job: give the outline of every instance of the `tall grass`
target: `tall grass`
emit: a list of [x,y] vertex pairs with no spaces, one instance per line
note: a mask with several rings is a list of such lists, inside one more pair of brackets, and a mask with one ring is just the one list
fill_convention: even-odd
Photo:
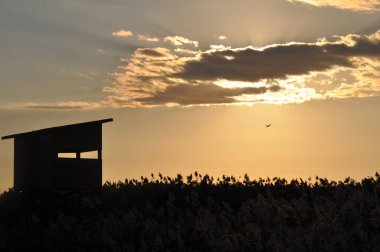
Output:
[[380,176],[376,173],[374,177],[369,177],[358,182],[348,178],[343,181],[331,181],[318,177],[312,180],[295,179],[290,181],[281,178],[251,179],[246,175],[240,179],[229,175],[214,179],[212,176],[195,173],[185,177],[181,175],[170,177],[159,174],[149,178],[143,177],[139,180],[134,179],[116,183],[106,182],[99,192],[84,192],[66,195],[21,193],[11,190],[0,195],[0,251],[40,250],[69,251],[316,251],[380,251]]

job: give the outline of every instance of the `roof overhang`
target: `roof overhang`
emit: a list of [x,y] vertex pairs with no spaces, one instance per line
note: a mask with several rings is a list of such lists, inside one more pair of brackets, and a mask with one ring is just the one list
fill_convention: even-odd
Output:
[[111,122],[113,121],[113,118],[109,118],[107,119],[98,120],[74,124],[60,126],[48,128],[27,132],[15,134],[4,136],[0,139],[5,140],[20,137],[24,137],[30,135],[36,135],[48,133],[51,133],[55,131],[64,130],[62,129],[68,130],[71,128],[84,127],[101,124]]

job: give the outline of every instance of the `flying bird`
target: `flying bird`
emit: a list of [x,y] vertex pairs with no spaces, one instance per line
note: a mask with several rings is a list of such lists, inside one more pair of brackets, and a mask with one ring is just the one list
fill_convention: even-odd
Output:
[[264,125],[266,126],[266,128],[270,127],[272,124],[271,123],[269,124]]

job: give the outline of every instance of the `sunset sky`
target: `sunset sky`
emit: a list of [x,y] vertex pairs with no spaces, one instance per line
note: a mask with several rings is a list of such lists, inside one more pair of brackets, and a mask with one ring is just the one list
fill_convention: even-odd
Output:
[[[224,174],[239,176],[246,173],[252,177],[313,177],[317,175],[337,180],[350,176],[357,179],[373,175],[380,170],[380,0],[108,0],[72,0],[60,1],[38,0],[0,0],[0,136],[54,126],[113,117],[115,122],[103,126],[103,180],[117,181],[161,172],[166,175],[185,174],[196,171],[217,176]],[[13,186],[13,140],[0,141],[0,191]]]

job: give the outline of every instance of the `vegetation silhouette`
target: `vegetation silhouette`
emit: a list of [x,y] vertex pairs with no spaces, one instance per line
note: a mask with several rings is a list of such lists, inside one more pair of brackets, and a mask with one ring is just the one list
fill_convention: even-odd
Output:
[[173,178],[160,174],[139,180],[134,179],[116,183],[106,182],[100,191],[91,191],[74,194],[56,195],[22,193],[12,189],[0,195],[0,251],[7,251],[102,251],[305,251],[380,251],[380,177],[377,172],[374,177],[369,177],[357,182],[350,178],[337,182],[318,177],[314,180],[294,179],[290,181],[280,178],[251,180],[247,175],[240,179],[232,176],[223,176],[219,180],[196,172],[186,177],[179,175]]

